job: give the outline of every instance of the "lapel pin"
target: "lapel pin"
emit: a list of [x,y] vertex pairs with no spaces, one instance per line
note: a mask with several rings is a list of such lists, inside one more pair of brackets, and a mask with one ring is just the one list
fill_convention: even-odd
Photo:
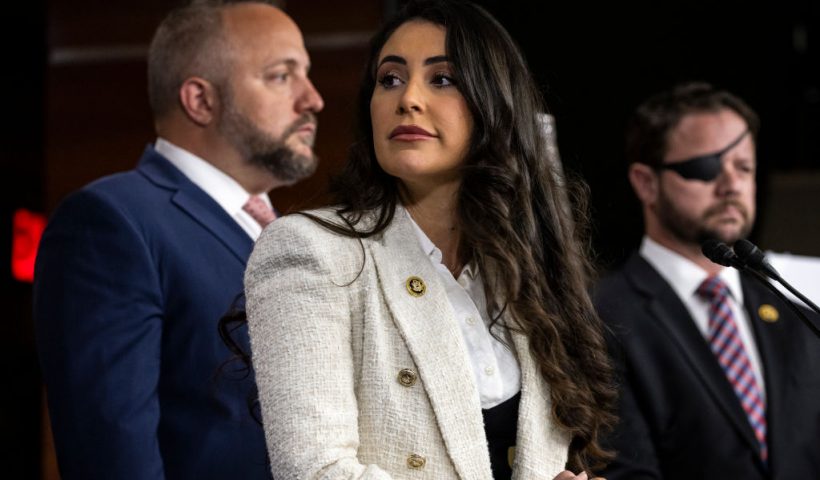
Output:
[[426,291],[426,285],[423,280],[419,277],[415,276],[410,276],[406,281],[406,288],[409,294],[415,297],[419,297],[423,295]]
[[758,309],[758,314],[761,319],[766,322],[771,323],[777,322],[779,319],[779,313],[777,309],[773,306],[769,304],[762,304]]
[[507,453],[507,458],[508,464],[511,468],[514,467],[514,462],[516,454],[516,448],[517,447],[513,446],[508,448]]

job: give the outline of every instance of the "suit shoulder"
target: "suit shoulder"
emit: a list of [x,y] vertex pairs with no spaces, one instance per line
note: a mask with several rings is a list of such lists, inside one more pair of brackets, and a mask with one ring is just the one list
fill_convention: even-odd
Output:
[[158,201],[160,196],[155,194],[147,195],[146,191],[150,185],[144,177],[136,171],[132,170],[106,176],[96,180],[73,192],[62,200],[56,211],[84,209],[90,206],[101,206],[106,205],[113,208],[126,209],[130,204]]
[[354,233],[366,231],[373,224],[372,215],[366,213],[356,225],[352,226],[345,217],[341,216],[336,208],[330,207],[321,209],[309,210],[285,216],[272,223],[263,233],[263,237],[272,236],[277,237],[279,241],[286,242],[292,238],[303,238],[303,241],[337,247],[352,244],[359,245],[370,242],[381,236],[376,234],[372,237],[359,237]]
[[644,305],[644,297],[634,287],[623,270],[617,270],[600,279],[594,287],[592,296],[595,307],[601,320],[610,328],[615,328],[618,332],[623,328],[639,322],[639,318],[644,318],[637,313]]
[[264,271],[268,265],[278,268],[299,265],[328,272],[333,271],[345,274],[349,272],[358,272],[361,268],[365,249],[363,245],[367,240],[345,235],[329,228],[317,220],[329,222],[337,226],[340,220],[333,221],[332,212],[325,210],[315,210],[299,214],[288,215],[276,220],[265,229],[255,245],[248,263],[246,278],[252,277],[260,271]]
[[59,204],[51,216],[50,222],[54,222],[60,218],[67,216],[79,220],[86,217],[104,215],[109,216],[118,212],[122,213],[127,202],[129,192],[133,194],[133,184],[135,180],[129,172],[123,172],[102,178],[90,183],[66,196]]
[[277,243],[287,243],[294,241],[317,243],[325,245],[343,243],[354,239],[332,230],[328,225],[333,225],[343,228],[347,228],[343,221],[336,215],[334,210],[327,208],[326,209],[310,210],[281,217],[267,227],[257,243],[263,242],[270,242],[266,237],[273,237]]
[[132,186],[137,184],[146,182],[146,178],[136,170],[132,169],[107,175],[91,182],[84,186],[82,190],[101,192],[106,192],[115,190],[125,186]]

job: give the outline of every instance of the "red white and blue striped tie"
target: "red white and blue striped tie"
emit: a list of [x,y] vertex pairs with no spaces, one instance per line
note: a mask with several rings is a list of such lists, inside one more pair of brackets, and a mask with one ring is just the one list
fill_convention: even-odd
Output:
[[749,359],[739,334],[735,319],[728,301],[729,289],[719,277],[709,277],[699,286],[697,293],[709,303],[708,318],[708,341],[711,348],[734,390],[749,421],[759,444],[761,459],[766,463],[768,456],[766,437],[767,426],[765,413],[766,409],[761,390],[756,379]]

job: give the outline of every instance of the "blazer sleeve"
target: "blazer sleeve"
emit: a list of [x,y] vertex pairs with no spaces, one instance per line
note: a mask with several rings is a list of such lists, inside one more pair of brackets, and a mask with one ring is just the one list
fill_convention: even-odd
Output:
[[68,198],[53,216],[42,239],[36,263],[34,293],[34,314],[37,345],[48,396],[48,403],[62,479],[128,478],[137,479],[163,479],[164,475],[157,434],[160,413],[157,390],[160,372],[160,350],[162,326],[162,301],[157,273],[143,235],[123,210],[100,194],[85,190]]
[[357,458],[359,440],[354,358],[352,350],[351,321],[365,316],[351,302],[365,258],[359,241],[332,234],[308,219],[300,216],[289,216],[276,221],[262,233],[250,258],[245,278],[248,317],[253,360],[273,478],[386,479],[390,476],[376,465],[362,465]]

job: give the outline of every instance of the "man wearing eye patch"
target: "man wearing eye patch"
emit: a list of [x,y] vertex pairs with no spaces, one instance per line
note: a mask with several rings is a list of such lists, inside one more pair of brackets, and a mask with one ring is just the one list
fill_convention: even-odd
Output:
[[604,476],[609,479],[733,479],[820,478],[820,346],[778,298],[736,270],[723,268],[702,256],[700,244],[706,239],[717,239],[730,245],[749,234],[755,217],[757,114],[738,96],[702,83],[687,83],[652,97],[638,107],[627,133],[628,178],[642,206],[646,232],[640,248],[621,269],[599,282],[594,299],[600,315],[610,328],[610,350],[619,372],[620,424],[609,440],[617,455]]

